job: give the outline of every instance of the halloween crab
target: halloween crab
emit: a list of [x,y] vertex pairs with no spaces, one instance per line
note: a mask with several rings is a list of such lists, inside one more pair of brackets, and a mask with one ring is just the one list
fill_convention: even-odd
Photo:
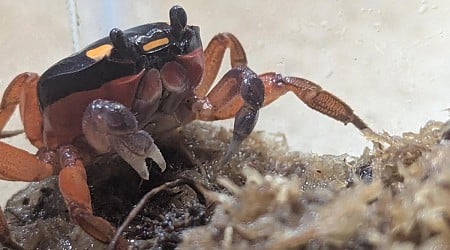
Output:
[[[115,229],[108,221],[93,214],[90,195],[86,179],[85,164],[89,164],[90,154],[118,154],[144,179],[149,179],[149,172],[145,160],[150,157],[163,172],[166,167],[165,159],[158,148],[158,141],[171,131],[194,120],[209,121],[234,118],[234,132],[227,151],[224,155],[222,164],[226,163],[253,129],[258,117],[258,110],[290,91],[311,108],[346,124],[351,122],[360,130],[368,129],[365,123],[355,115],[348,105],[313,82],[302,78],[286,76],[271,72],[258,75],[248,67],[245,52],[237,38],[229,33],[220,33],[214,37],[203,51],[198,27],[187,25],[187,16],[182,7],[175,6],[170,9],[170,23],[151,23],[125,30],[113,29],[108,36],[93,43],[77,53],[59,61],[40,76],[34,73],[22,73],[13,80],[5,91],[0,106],[0,132],[5,126],[18,104],[26,136],[38,150],[35,155],[0,141],[0,179],[14,181],[38,181],[53,175],[59,175],[59,187],[73,221],[95,238],[106,243],[113,237]],[[219,69],[226,49],[230,50],[231,68],[211,90]],[[0,240],[12,244],[5,223],[0,223]],[[5,220],[0,212],[0,222]]]

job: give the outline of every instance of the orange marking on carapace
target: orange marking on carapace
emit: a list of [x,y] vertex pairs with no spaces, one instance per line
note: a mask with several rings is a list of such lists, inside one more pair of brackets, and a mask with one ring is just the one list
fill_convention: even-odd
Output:
[[167,38],[163,38],[149,42],[143,46],[144,51],[149,51],[160,46],[161,46],[165,45],[169,43],[169,39]]
[[109,44],[105,44],[100,46],[99,46],[89,50],[86,52],[86,56],[96,61],[100,61],[102,59],[106,56],[109,56],[113,47],[113,46]]

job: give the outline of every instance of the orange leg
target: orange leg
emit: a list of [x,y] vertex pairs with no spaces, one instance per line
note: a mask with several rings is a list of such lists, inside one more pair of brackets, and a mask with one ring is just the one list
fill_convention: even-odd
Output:
[[[115,231],[111,224],[102,218],[93,215],[90,196],[84,166],[80,159],[76,150],[73,146],[64,146],[58,149],[57,154],[59,157],[56,162],[43,151],[39,153],[43,160],[27,152],[4,143],[0,141],[0,152],[2,152],[2,157],[0,157],[0,179],[18,181],[25,181],[29,182],[42,180],[52,175],[58,166],[64,167],[59,174],[59,188],[64,198],[70,214],[74,222],[80,225],[82,229],[100,241],[107,243],[111,240],[114,235]],[[11,246],[13,243],[5,223],[4,216],[0,210],[0,242]],[[125,248],[126,242],[123,238],[119,243],[119,249]],[[53,163],[55,167],[48,163],[43,161],[48,161]]]
[[[78,152],[74,146],[63,146],[58,149],[58,154],[60,157],[60,163],[63,168],[59,174],[59,188],[67,206],[70,215],[73,221],[79,225],[86,232],[98,240],[105,243],[109,243],[115,234],[115,229],[109,222],[102,218],[94,215],[92,210],[90,193],[88,188],[85,168],[79,157]],[[126,249],[127,242],[122,238],[117,249]]]
[[[0,179],[4,180],[19,181],[27,181],[25,182],[38,181],[47,178],[53,174],[53,166],[40,160],[35,156],[23,150],[14,147],[0,141],[0,150],[1,154],[0,159]],[[17,245],[10,237],[2,211],[0,209],[0,242],[13,248],[18,249]]]
[[[0,133],[11,117],[17,105],[19,105],[21,115],[27,135],[31,135],[32,140],[29,140],[36,145],[42,145],[41,134],[41,129],[42,120],[37,101],[36,87],[39,78],[37,74],[31,73],[22,73],[15,78],[9,85],[3,94],[3,98],[0,104]],[[53,174],[53,166],[33,155],[25,151],[2,142],[0,142],[0,150],[1,154],[0,161],[0,179],[15,181],[26,181],[28,182],[42,180]]]
[[231,68],[235,68],[241,66],[247,66],[247,61],[244,49],[238,40],[235,36],[229,33],[219,33],[212,38],[204,52],[204,57],[205,61],[204,72],[201,82],[195,90],[195,93],[197,97],[201,98],[205,97],[207,93],[210,89],[217,75],[221,65],[226,48],[230,49],[230,54]]
[[[279,74],[271,72],[262,74],[258,76],[263,82],[264,86],[264,107],[291,90],[301,100],[311,108],[320,112],[345,124],[352,122],[360,131],[368,127],[359,117],[354,114],[352,109],[344,102],[337,97],[324,90],[317,84],[305,79],[296,77],[284,77]],[[231,68],[243,68],[247,65],[247,61],[244,49],[236,37],[229,33],[221,33],[213,37],[205,50],[205,71],[201,82],[195,92],[200,99],[205,97],[212,85],[217,75],[223,59],[226,48],[230,49]],[[232,118],[243,104],[243,100],[239,95],[241,90],[240,88],[241,84],[235,76],[231,76],[231,69],[209,93],[206,99],[200,101],[206,109],[199,110],[198,119],[203,120],[218,120]],[[252,71],[247,67],[248,71]]]
[[[351,122],[360,130],[368,129],[367,125],[360,119],[346,103],[330,93],[324,90],[318,85],[308,80],[296,77],[285,77],[275,73],[266,73],[258,76],[248,67],[244,51],[240,43],[233,35],[226,33],[214,37],[205,51],[205,70],[203,78],[195,92],[200,99],[193,107],[197,119],[206,121],[227,119],[235,117],[233,137],[223,162],[227,162],[232,154],[238,149],[240,144],[252,131],[256,123],[259,108],[269,104],[290,90],[309,107],[346,124]],[[229,48],[232,67],[217,84],[205,97],[217,74],[227,48]]]
[[273,73],[267,73],[257,76],[252,70],[247,67],[239,67],[230,70],[211,91],[206,98],[200,100],[195,104],[194,109],[197,119],[206,121],[227,119],[235,117],[233,137],[228,150],[223,160],[223,164],[227,162],[233,153],[237,151],[241,143],[252,131],[256,123],[258,115],[258,111],[261,107],[269,104],[289,91],[291,91],[302,101],[311,108],[320,112],[345,124],[352,123],[360,130],[370,130],[366,124],[360,119],[346,103],[330,93],[324,90],[318,85],[305,79],[294,77],[284,77],[279,74]]
[[[18,181],[25,181],[29,182],[42,180],[52,175],[57,166],[63,167],[59,174],[59,188],[64,198],[70,214],[74,222],[80,225],[82,229],[95,238],[107,244],[114,236],[115,230],[111,224],[102,218],[93,215],[90,196],[84,166],[80,159],[76,150],[73,146],[63,146],[57,150],[59,157],[56,161],[44,153],[37,153],[45,160],[41,160],[37,157],[27,152],[4,143],[0,141],[0,152],[2,152],[2,157],[0,157],[0,179]],[[3,215],[0,210],[0,242],[9,245],[14,244],[10,236]],[[123,238],[119,243],[119,249],[125,248],[126,242]],[[54,163],[55,167],[48,163],[43,161],[48,161]]]
[[[5,91],[0,105],[0,132],[2,131],[14,112],[17,105],[19,105],[20,113],[24,127],[25,132],[27,137],[33,145],[39,148],[43,146],[42,139],[42,118],[38,102],[37,93],[37,89],[36,89],[39,77],[36,73],[23,73],[14,78]],[[2,133],[0,137],[6,137],[18,134],[15,132],[10,133]]]
[[[5,91],[0,106],[0,133],[8,122],[18,104],[25,131],[27,137],[33,145],[40,149],[36,156],[0,141],[0,179],[15,181],[25,181],[29,182],[42,180],[58,172],[62,168],[59,174],[59,183],[61,192],[66,202],[69,211],[74,222],[78,223],[84,230],[95,238],[105,243],[110,241],[114,234],[115,230],[110,223],[99,217],[93,216],[89,191],[86,180],[86,176],[84,166],[79,159],[75,149],[71,146],[62,147],[56,152],[47,150],[43,147],[42,132],[42,115],[39,109],[37,93],[37,85],[39,78],[37,74],[31,73],[24,73],[17,76],[10,84]],[[14,246],[5,223],[4,216],[0,210],[0,241],[6,244]],[[119,244],[119,248],[125,246],[124,239]]]
[[196,119],[207,121],[225,119],[235,116],[233,135],[230,145],[223,159],[222,164],[225,164],[239,148],[242,142],[251,132],[256,124],[258,116],[259,110],[262,106],[264,102],[264,85],[260,78],[249,68],[245,66],[234,68],[227,72],[215,87],[211,91],[206,98],[200,100],[192,107],[196,113]]
[[[306,79],[295,77],[284,77],[279,74],[273,73],[267,73],[257,76],[261,79],[264,86],[264,101],[263,106],[268,105],[289,91],[291,91],[309,107],[346,124],[353,123],[358,129],[362,130],[368,127],[353,111],[348,105],[337,97],[324,90],[318,85]],[[205,99],[200,101],[200,103],[197,115],[198,119],[207,121],[227,119],[232,118],[243,105],[243,100],[241,96],[241,83],[227,73],[224,77],[211,91]]]
[[[37,103],[36,90],[36,86],[38,79],[38,75],[31,73],[23,73],[16,77],[10,84],[5,91],[3,98],[0,104],[0,133],[9,120],[17,105],[20,105],[22,118],[32,133],[29,135],[35,134],[35,145],[40,145],[41,140],[40,131],[34,130],[35,126],[39,127],[40,116]],[[0,179],[14,181],[24,181],[29,182],[42,180],[52,175],[54,171],[53,166],[45,161],[21,149],[14,147],[3,142],[0,142]],[[0,242],[17,247],[10,237],[3,214],[0,210]],[[39,120],[33,120],[37,116]],[[33,112],[37,109],[37,113]]]
[[368,127],[358,116],[354,114],[352,109],[342,100],[330,93],[324,90],[318,85],[308,80],[302,78],[286,76],[287,77],[272,72],[259,75],[262,80],[265,88],[265,94],[264,107],[274,101],[279,97],[290,91],[292,92],[309,107],[322,113],[345,124],[352,123],[360,130],[366,129]]
[[4,93],[3,98],[0,104],[0,131],[2,131],[6,124],[8,122],[16,107],[19,103],[22,90],[25,83],[30,76],[26,72],[17,76],[9,85],[6,89]]
[[42,180],[52,175],[54,169],[52,165],[41,160],[37,157],[21,149],[14,147],[3,142],[0,142],[0,150],[1,154],[0,161],[0,179],[5,180],[30,182]]

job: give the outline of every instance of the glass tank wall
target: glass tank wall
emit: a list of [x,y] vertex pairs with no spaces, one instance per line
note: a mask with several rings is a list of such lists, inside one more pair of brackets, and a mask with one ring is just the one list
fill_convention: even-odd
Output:
[[[449,88],[450,70],[449,3],[443,0],[427,1],[420,0],[408,1],[329,1],[325,0],[313,1],[204,1],[200,0],[182,1],[137,0],[133,1],[45,0],[40,1],[25,0],[21,1],[0,1],[1,47],[0,87],[1,93],[15,75],[27,71],[40,73],[57,61],[96,40],[107,35],[112,27],[127,28],[150,22],[168,21],[168,11],[172,5],[178,4],[184,7],[188,15],[188,23],[200,26],[204,48],[213,36],[220,32],[231,32],[237,36],[246,50],[250,68],[259,73],[274,71],[286,75],[298,76],[314,81],[349,104],[362,119],[374,130],[397,134],[408,131],[416,131],[430,119],[445,121],[449,114],[444,110],[450,107]],[[291,149],[322,154],[343,154],[360,155],[368,142],[353,125],[346,126],[310,109],[291,94],[287,94],[261,112],[256,131],[280,132],[285,134]],[[3,140],[32,152],[36,151],[21,135]],[[0,181],[1,206],[9,195],[4,190],[14,191],[10,183]],[[16,114],[7,129],[21,128],[20,118]],[[229,62],[226,57],[221,74],[229,68]],[[232,128],[232,120],[219,124]]]

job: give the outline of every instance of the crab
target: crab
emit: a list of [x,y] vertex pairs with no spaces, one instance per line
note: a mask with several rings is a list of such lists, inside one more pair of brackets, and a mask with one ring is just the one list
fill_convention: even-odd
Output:
[[[260,108],[268,105],[287,92],[292,92],[309,107],[346,124],[351,122],[360,130],[370,129],[347,104],[315,83],[299,77],[287,76],[272,72],[257,74],[248,67],[245,51],[237,38],[230,33],[220,33],[213,37],[205,50],[203,50],[198,27],[187,25],[187,14],[181,6],[174,6],[169,10],[170,23],[152,23],[139,26],[123,31],[116,28],[110,31],[109,36],[92,43],[84,49],[56,63],[40,76],[34,73],[23,73],[14,78],[5,91],[0,106],[0,131],[2,131],[18,104],[26,138],[39,150],[34,154],[0,141],[0,180],[33,182],[39,181],[54,175],[58,175],[59,188],[67,206],[71,219],[91,236],[104,243],[110,242],[116,230],[108,221],[93,214],[85,167],[92,159],[91,155],[116,154],[122,158],[144,179],[150,179],[146,159],[151,158],[163,172],[166,167],[166,162],[158,147],[158,141],[163,141],[170,132],[195,120],[210,121],[234,118],[233,136],[227,150],[224,154],[222,164],[226,164],[255,126]],[[227,48],[230,52],[231,69],[213,86]],[[5,223],[4,216],[0,212],[0,239],[6,244],[13,244]]]

